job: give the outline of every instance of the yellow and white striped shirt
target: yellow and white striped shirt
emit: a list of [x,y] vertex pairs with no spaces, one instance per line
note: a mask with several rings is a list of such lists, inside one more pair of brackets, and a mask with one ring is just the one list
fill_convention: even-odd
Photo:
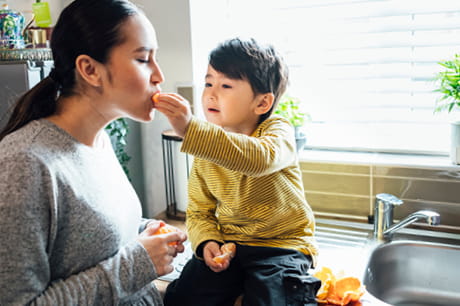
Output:
[[315,225],[313,212],[305,199],[301,173],[296,152],[293,129],[285,119],[277,116],[272,116],[259,125],[251,136],[228,132],[213,124],[193,118],[182,143],[181,151],[195,156],[189,182],[188,202],[186,223],[189,237],[194,251],[203,241],[212,240],[221,242],[234,241],[244,245],[289,248],[311,255],[315,264],[317,253],[316,242],[314,236]]

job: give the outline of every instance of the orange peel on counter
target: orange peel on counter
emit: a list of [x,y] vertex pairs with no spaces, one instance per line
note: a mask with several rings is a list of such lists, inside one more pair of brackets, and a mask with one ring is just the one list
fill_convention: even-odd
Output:
[[222,264],[223,263],[227,260],[231,260],[235,255],[236,251],[236,246],[235,244],[230,242],[231,243],[226,243],[222,245],[220,249],[222,253],[222,255],[217,256],[213,258],[213,260],[214,262]]
[[365,288],[361,283],[359,279],[355,277],[343,277],[337,278],[333,273],[331,269],[327,267],[324,267],[313,276],[321,280],[321,286],[317,293],[317,302],[321,304],[345,306],[348,305],[360,305],[359,301],[365,292]]

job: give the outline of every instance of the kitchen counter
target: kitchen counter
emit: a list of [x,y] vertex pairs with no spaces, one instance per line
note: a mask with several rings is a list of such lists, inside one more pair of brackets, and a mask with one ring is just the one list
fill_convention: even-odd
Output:
[[[373,225],[369,224],[355,222],[330,219],[316,219],[317,228],[316,235],[320,249],[320,253],[318,260],[317,267],[309,272],[313,274],[324,266],[331,268],[336,276],[354,276],[363,281],[365,271],[370,255],[375,247],[382,243],[372,239]],[[431,232],[411,229],[402,229],[394,239],[401,239],[430,241],[456,243],[460,244],[460,235],[454,234],[444,234],[440,239],[440,234]],[[383,302],[376,298],[370,293],[366,292],[359,302],[352,305],[370,306],[372,305],[379,306],[388,306],[389,304]],[[183,221],[169,220],[160,215],[159,218],[181,229],[185,230],[185,225]],[[164,292],[169,282],[155,279],[155,283],[161,292]],[[240,305],[239,302],[234,305]]]

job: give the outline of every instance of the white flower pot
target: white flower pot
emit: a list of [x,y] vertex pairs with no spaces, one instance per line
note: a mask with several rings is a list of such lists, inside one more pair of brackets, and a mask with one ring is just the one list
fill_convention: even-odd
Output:
[[451,125],[451,150],[450,155],[452,163],[456,164],[460,164],[460,121],[456,121],[458,122],[452,122]]

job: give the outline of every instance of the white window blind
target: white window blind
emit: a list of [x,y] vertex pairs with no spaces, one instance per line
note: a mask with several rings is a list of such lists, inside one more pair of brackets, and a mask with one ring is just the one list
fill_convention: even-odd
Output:
[[[272,43],[284,56],[289,65],[291,80],[289,94],[301,98],[313,121],[307,125],[308,147],[373,151],[447,154],[449,147],[449,122],[454,120],[458,113],[433,113],[438,94],[433,92],[435,85],[432,77],[443,68],[436,62],[453,58],[455,53],[460,53],[460,2],[456,0],[419,1],[405,0],[311,0],[257,1],[228,0],[211,2],[201,1],[192,2],[192,36],[201,51],[208,53],[217,42],[233,36],[253,37],[260,41]],[[209,47],[205,52],[203,46]]]

